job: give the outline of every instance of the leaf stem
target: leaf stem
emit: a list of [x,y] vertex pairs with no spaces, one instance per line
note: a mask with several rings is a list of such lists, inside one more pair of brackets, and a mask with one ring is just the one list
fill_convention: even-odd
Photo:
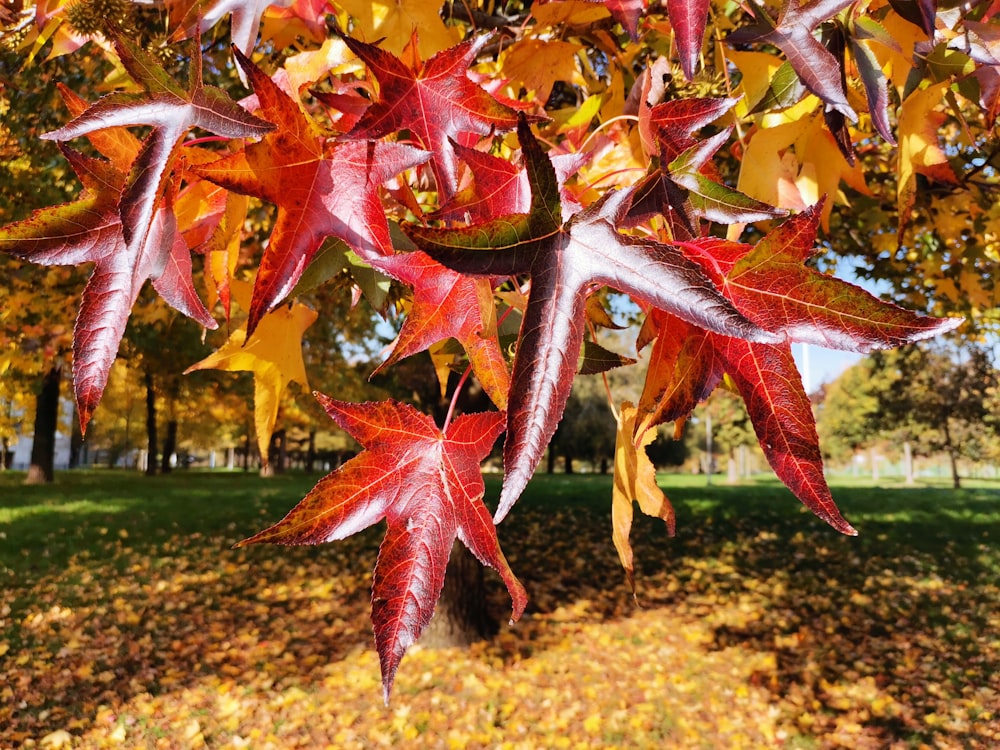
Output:
[[601,130],[610,125],[619,121],[629,121],[638,122],[639,118],[635,115],[619,115],[601,123],[588,136],[581,145],[580,150],[581,152],[586,151],[587,147],[590,142]]
[[442,433],[446,433],[450,424],[456,408],[458,397],[462,390],[472,370],[471,363],[465,369],[452,395],[448,410],[442,428]]
[[[466,367],[462,376],[453,393],[447,414],[442,428],[442,432],[446,432],[454,414],[458,397],[468,378],[472,370],[471,364]],[[509,306],[499,317],[496,324],[498,329],[515,308]]]
[[225,142],[231,139],[219,136],[204,136],[202,137],[196,138],[184,141],[183,146],[186,147],[199,145],[205,143]]
[[[602,379],[609,406],[616,423],[621,424],[621,417],[615,406],[615,402],[611,390],[609,381],[607,376],[607,372],[600,372]],[[596,327],[593,321],[588,319],[587,326],[592,339],[595,344],[598,344]]]

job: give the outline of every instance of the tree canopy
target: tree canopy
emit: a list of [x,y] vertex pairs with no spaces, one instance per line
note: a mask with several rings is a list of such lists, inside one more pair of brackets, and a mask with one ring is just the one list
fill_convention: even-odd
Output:
[[[948,458],[954,487],[960,487],[959,457],[978,462],[988,462],[996,457],[999,444],[994,415],[998,378],[994,353],[989,348],[966,343],[960,346],[935,342],[871,354],[824,389],[818,420],[819,433],[829,454],[843,459],[860,450],[886,440],[905,448],[906,456],[942,454]],[[912,466],[907,466],[908,478],[912,478]]]
[[[630,501],[673,525],[644,450],[658,424],[682,421],[721,384],[739,394],[768,463],[799,499],[836,530],[853,535],[827,488],[812,410],[790,352],[794,341],[859,352],[887,349],[954,330],[976,337],[996,323],[996,170],[1000,156],[993,133],[1000,94],[1000,54],[993,2],[939,9],[933,0],[711,3],[637,0],[372,4],[367,0],[293,0],[236,4],[212,0],[74,0],[5,7],[3,112],[4,194],[26,180],[47,186],[31,213],[5,205],[0,251],[33,265],[90,268],[72,335],[74,388],[82,429],[86,432],[147,281],[163,302],[207,329],[224,329],[220,348],[190,367],[253,371],[256,432],[264,457],[289,381],[337,382],[306,370],[301,344],[318,319],[335,326],[357,307],[402,322],[382,371],[428,351],[448,405],[436,419],[397,399],[359,403],[360,391],[317,396],[325,412],[365,448],[322,481],[284,520],[246,541],[297,544],[337,540],[386,518],[389,526],[374,577],[372,614],[387,698],[401,657],[432,616],[454,538],[502,575],[519,616],[525,595],[499,548],[494,527],[512,510],[558,429],[576,373],[646,365],[645,383],[636,404],[610,403],[618,424],[615,543],[631,576]],[[637,352],[611,353],[596,343],[597,328],[613,324],[604,306],[607,289],[629,296],[637,308]],[[892,284],[900,308],[819,269],[839,257]],[[502,432],[505,476],[491,521],[479,465]],[[51,306],[38,276],[12,292],[31,309]],[[493,405],[462,415],[459,398],[473,379]],[[0,342],[5,347],[26,325],[16,320]]]

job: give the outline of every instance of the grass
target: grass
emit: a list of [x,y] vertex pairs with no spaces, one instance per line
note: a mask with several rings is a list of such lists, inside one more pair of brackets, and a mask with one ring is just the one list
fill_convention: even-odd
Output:
[[[310,488],[316,477],[183,472],[155,478],[105,471],[62,473],[51,487],[24,487],[15,473],[0,474],[0,720],[1,746],[62,741],[68,746],[361,747],[401,744],[412,747],[608,747],[996,747],[1000,741],[1000,486],[986,482],[958,492],[943,486],[867,486],[855,479],[833,489],[838,504],[861,536],[841,537],[810,515],[775,481],[705,487],[704,477],[664,476],[660,479],[677,510],[677,537],[670,540],[657,520],[637,518],[634,529],[639,609],[626,589],[609,536],[610,476],[537,476],[499,532],[502,546],[532,598],[524,621],[471,651],[442,654],[417,648],[403,660],[392,708],[381,708],[367,618],[369,577],[381,533],[377,529],[337,544],[303,549],[265,547],[233,550],[230,545],[280,518]],[[498,617],[510,608],[495,577],[489,584]],[[499,479],[487,477],[487,497],[497,497]]]
[[132,472],[100,471],[59,472],[55,483],[47,486],[24,486],[23,473],[7,472],[0,475],[0,532],[7,536],[0,548],[0,568],[8,568],[25,577],[61,569],[75,554],[97,554],[104,540],[124,533],[131,537],[133,549],[153,545],[170,536],[234,534],[250,535],[260,528],[263,519],[277,520],[307,492],[317,478],[291,474],[264,480],[254,474],[178,472],[166,476],[148,477]]

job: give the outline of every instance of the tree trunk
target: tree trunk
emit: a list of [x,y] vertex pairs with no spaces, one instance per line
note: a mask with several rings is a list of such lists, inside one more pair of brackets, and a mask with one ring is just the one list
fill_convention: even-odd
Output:
[[156,461],[158,446],[155,394],[153,374],[147,369],[144,374],[146,393],[146,424],[148,452],[145,473],[150,476],[155,475],[157,470]]
[[275,474],[282,474],[285,470],[285,463],[288,457],[288,442],[286,439],[286,434],[284,430],[275,430],[273,435],[271,435],[271,443],[267,449],[267,462],[274,471]]
[[172,471],[171,459],[176,450],[177,444],[178,423],[176,419],[171,419],[167,422],[166,429],[166,434],[163,446],[163,452],[161,464],[161,472],[165,474]]
[[267,465],[261,468],[261,476],[271,476],[284,472],[286,463],[287,451],[286,431],[282,428],[273,432],[270,439],[268,448]]
[[710,486],[712,482],[713,464],[713,433],[711,413],[706,408],[705,415],[706,443],[706,451],[707,455],[706,464],[706,484]]
[[574,472],[573,462],[574,458],[573,454],[567,449],[564,453],[563,457],[564,459],[564,470],[566,474],[573,474]]
[[745,445],[739,445],[739,455],[741,471],[740,470],[741,476],[747,479],[751,479],[753,476],[753,462],[748,447]]
[[739,481],[739,467],[735,448],[731,448],[728,455],[727,470],[727,484],[737,484]]
[[903,446],[905,483],[912,486],[915,482],[915,477],[914,464],[911,443],[905,440]]
[[555,471],[557,456],[556,452],[551,444],[550,444],[547,451],[547,473],[552,475]]
[[[8,470],[12,461],[12,455],[11,457],[9,438],[5,436],[0,439],[0,472]],[[5,410],[8,421],[12,415],[12,403],[7,400]]]
[[944,433],[946,450],[949,457],[951,473],[953,482],[953,489],[961,489],[961,481],[958,469],[957,458],[957,450],[952,440],[948,418],[945,417],[942,428]]
[[36,400],[36,411],[34,425],[33,443],[28,472],[25,484],[42,484],[54,481],[55,436],[58,420],[59,395],[61,380],[61,366],[56,365],[49,369],[42,378],[42,384]]
[[83,435],[81,430],[78,410],[74,399],[73,413],[70,426],[71,430],[70,445],[69,468],[77,468],[80,464],[81,455],[83,448]]
[[314,466],[316,457],[315,444],[316,430],[310,430],[309,433],[307,450],[305,462],[305,471],[311,474],[314,470]]
[[490,616],[487,604],[484,573],[484,569],[472,555],[456,540],[450,553],[443,590],[432,618],[419,640],[422,645],[433,648],[464,647],[495,634],[499,624]]

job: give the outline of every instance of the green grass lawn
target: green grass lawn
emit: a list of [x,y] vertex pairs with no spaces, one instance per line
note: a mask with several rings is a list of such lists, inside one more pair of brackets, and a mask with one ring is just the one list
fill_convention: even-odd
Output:
[[[24,487],[17,473],[0,474],[0,747],[42,742],[69,747],[476,747],[733,747],[997,747],[1000,739],[1000,488],[987,482],[957,492],[942,486],[867,486],[856,480],[833,489],[842,512],[862,533],[854,538],[840,536],[813,517],[775,480],[706,487],[704,477],[661,476],[677,513],[677,536],[669,540],[660,521],[638,517],[632,535],[636,555],[637,601],[626,588],[610,538],[610,476],[538,476],[498,532],[508,557],[532,599],[523,622],[469,651],[435,652],[417,647],[402,662],[392,707],[382,708],[367,616],[370,573],[382,531],[315,548],[231,548],[233,543],[278,520],[311,486],[317,477],[181,472],[164,478],[100,471],[61,473],[52,487]],[[499,580],[492,577],[491,604],[501,618],[510,610]],[[500,480],[487,476],[487,498],[496,498]]]

